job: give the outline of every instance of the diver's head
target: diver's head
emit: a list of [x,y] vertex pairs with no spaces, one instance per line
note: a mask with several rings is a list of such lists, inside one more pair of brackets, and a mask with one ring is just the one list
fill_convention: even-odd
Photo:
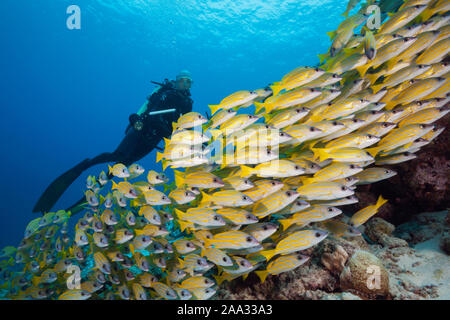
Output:
[[190,72],[186,70],[183,70],[177,75],[176,80],[176,89],[181,90],[188,90],[190,89],[193,82],[192,79],[191,74]]

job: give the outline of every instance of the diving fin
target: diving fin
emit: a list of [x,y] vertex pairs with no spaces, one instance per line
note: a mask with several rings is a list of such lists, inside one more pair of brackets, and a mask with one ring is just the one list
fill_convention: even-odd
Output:
[[49,212],[62,195],[68,188],[84,171],[90,167],[90,159],[85,159],[74,167],[64,173],[52,182],[47,188],[41,196],[33,208],[33,212],[40,212],[44,213]]

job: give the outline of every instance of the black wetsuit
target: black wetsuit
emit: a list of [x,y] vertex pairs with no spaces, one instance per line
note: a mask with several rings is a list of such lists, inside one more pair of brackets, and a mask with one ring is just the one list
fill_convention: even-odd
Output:
[[[86,159],[69,170],[53,181],[40,198],[34,207],[33,212],[40,212],[44,213],[50,211],[57,201],[65,191],[84,171],[93,166],[98,164],[111,162],[116,163],[122,163],[127,166],[138,161],[144,157],[154,149],[164,137],[169,138],[172,132],[172,122],[176,122],[180,115],[191,111],[193,102],[190,96],[189,90],[176,90],[173,82],[167,82],[148,98],[147,109],[139,118],[143,123],[143,130],[137,130],[131,125],[128,126],[125,137],[114,152],[103,153],[91,159]],[[174,112],[151,116],[148,115],[149,112],[161,110],[172,109],[173,108],[177,110]],[[85,199],[82,199],[69,209],[82,202]]]
[[[172,122],[176,122],[180,115],[192,111],[192,101],[189,90],[176,90],[172,82],[168,82],[148,98],[147,110],[140,116],[144,124],[143,129],[139,131],[135,130],[133,126],[129,125],[126,131],[125,137],[113,153],[104,153],[89,161],[91,166],[101,163],[110,162],[122,163],[127,166],[143,158],[155,148],[164,137],[169,138],[172,132]],[[169,109],[175,108],[177,112],[163,114],[152,116],[147,115],[149,112]]]

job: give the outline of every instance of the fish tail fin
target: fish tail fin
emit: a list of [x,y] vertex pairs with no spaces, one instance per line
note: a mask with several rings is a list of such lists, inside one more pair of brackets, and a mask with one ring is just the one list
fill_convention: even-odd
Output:
[[202,198],[200,204],[200,206],[203,206],[207,204],[207,203],[211,203],[213,199],[213,197],[209,195],[202,191],[201,192]]
[[240,176],[243,178],[245,178],[251,176],[253,174],[254,170],[253,168],[243,165],[241,165],[241,172]]
[[178,265],[180,269],[183,269],[184,267],[184,261],[180,258],[178,258]]
[[[372,74],[368,74],[364,77],[369,80],[372,85],[376,82],[379,77],[379,74],[378,73],[374,73]],[[379,91],[378,89],[377,93]],[[373,90],[373,85],[372,88]],[[374,92],[375,94],[375,91]]]
[[175,170],[174,171],[175,179],[175,183],[177,187],[183,186],[184,182],[183,172]]
[[287,230],[292,223],[291,224],[291,219],[282,219],[277,221],[280,222],[283,227],[283,230]]
[[422,21],[426,21],[427,20],[434,14],[432,10],[428,8],[424,10],[421,15]]
[[177,215],[181,220],[184,215],[184,212],[179,209],[175,208],[174,210]]
[[265,104],[260,102],[256,102],[254,103],[255,107],[255,113],[259,113],[264,107],[265,109]]
[[329,158],[329,154],[323,149],[315,148],[311,148],[311,152],[312,150],[314,154],[314,156],[317,160],[318,157],[320,162],[321,160],[321,162]]
[[167,147],[171,142],[171,140],[165,137],[164,138],[165,146]]
[[337,33],[337,31],[329,31],[331,32],[326,32],[326,33],[330,38],[330,40],[333,40],[335,37]]
[[283,87],[280,85],[279,85],[273,84],[275,85],[271,85],[270,88],[271,88],[273,92],[273,96],[276,96],[282,89],[283,91]]
[[215,139],[213,140],[217,140],[221,135],[223,135],[222,131],[217,129],[210,129],[209,131],[213,137]]
[[39,277],[34,277],[32,280],[32,282],[34,286],[38,286],[38,285],[40,282],[41,278]]
[[387,202],[388,202],[388,200],[383,198],[382,195],[380,195],[377,201],[376,206],[378,208],[379,208]]
[[373,158],[377,157],[375,156],[382,150],[378,147],[374,147],[372,148],[368,148],[364,150],[367,151]]
[[264,283],[269,273],[268,271],[264,270],[262,271],[255,271],[255,272],[260,279],[262,284],[263,283]]
[[172,126],[174,132],[177,128],[177,123],[173,122],[172,121]]
[[365,63],[367,64],[357,67],[356,68],[356,69],[360,74],[363,78],[364,77],[367,71],[371,66],[369,63]]
[[211,115],[215,114],[221,107],[221,105],[209,105],[209,107],[211,111]]
[[373,85],[372,88],[374,94],[378,93],[382,88],[383,90],[384,85],[382,84],[378,84],[380,85]]
[[217,275],[213,275],[213,276],[216,281],[218,285],[222,285],[220,284],[224,281],[224,277]]
[[131,242],[129,245],[130,252],[132,253],[133,257],[135,253],[136,252],[135,247]]
[[266,251],[261,251],[260,254],[264,256],[268,262],[273,256],[274,256],[276,252],[274,251],[276,250],[264,250]]
[[163,153],[159,152],[157,152],[157,156],[156,161],[157,163],[163,159],[164,155]]
[[187,229],[190,225],[190,223],[182,220],[178,220],[178,222],[180,226],[180,228],[182,232]]
[[110,175],[111,175],[113,170],[111,166],[109,165],[108,164],[109,174]]
[[166,160],[161,160],[162,162],[163,171],[165,171],[165,170],[170,164],[170,162]]
[[118,189],[118,184],[113,181],[115,180],[112,180],[112,188],[111,189],[113,190]]

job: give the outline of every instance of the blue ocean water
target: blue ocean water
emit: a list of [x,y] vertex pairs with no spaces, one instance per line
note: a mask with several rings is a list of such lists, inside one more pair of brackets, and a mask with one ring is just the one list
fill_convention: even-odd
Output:
[[[0,103],[2,113],[0,117],[0,134],[2,142],[0,197],[0,247],[19,244],[28,221],[39,216],[31,211],[36,201],[51,181],[83,159],[114,150],[123,138],[129,115],[137,111],[155,87],[150,81],[161,81],[166,78],[173,79],[181,69],[187,69],[193,74],[194,84],[191,91],[194,102],[193,110],[203,113],[209,110],[207,104],[216,104],[224,97],[236,91],[257,89],[279,79],[293,68],[303,65],[315,66],[318,62],[317,54],[325,52],[330,44],[326,31],[334,30],[344,18],[340,14],[345,10],[346,2],[335,0],[252,0],[244,1],[222,0],[209,1],[189,0],[122,0],[118,1],[96,0],[1,0],[0,5]],[[88,174],[98,174],[106,165],[99,165],[85,172],[69,189],[55,206],[54,210],[65,208],[80,199]],[[72,4],[81,8],[81,30],[69,30],[66,25],[67,15],[66,10]],[[162,170],[160,163],[155,165],[156,151],[138,162],[147,169]]]

